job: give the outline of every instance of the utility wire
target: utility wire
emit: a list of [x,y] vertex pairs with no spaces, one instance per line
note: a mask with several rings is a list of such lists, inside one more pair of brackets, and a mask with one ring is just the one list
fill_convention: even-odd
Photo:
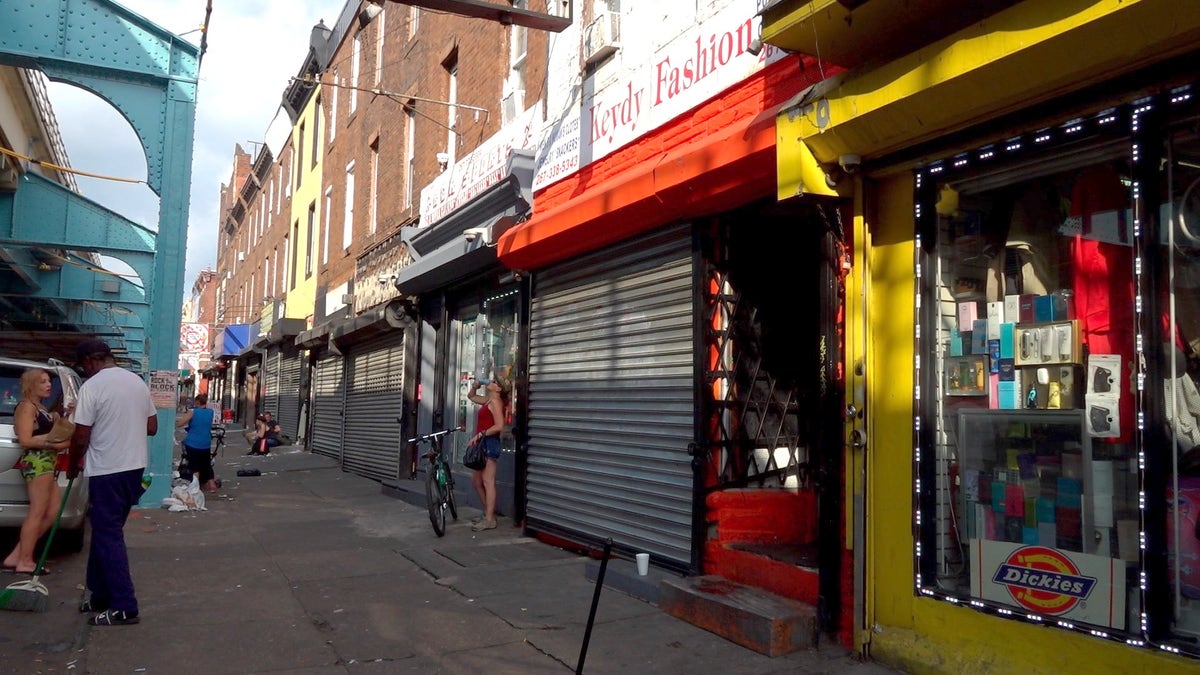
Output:
[[0,147],[0,154],[8,155],[14,158],[32,163],[52,170],[94,178],[128,183],[141,184],[145,184],[146,180],[119,177],[79,170],[30,157],[6,148]]

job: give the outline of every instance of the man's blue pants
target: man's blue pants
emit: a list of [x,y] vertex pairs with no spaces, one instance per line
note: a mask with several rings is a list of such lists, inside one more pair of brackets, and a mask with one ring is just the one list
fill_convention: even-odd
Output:
[[86,579],[94,607],[121,610],[132,616],[137,614],[138,607],[130,571],[123,529],[130,512],[145,491],[141,484],[143,469],[138,469],[111,474],[89,477],[89,517],[92,529]]

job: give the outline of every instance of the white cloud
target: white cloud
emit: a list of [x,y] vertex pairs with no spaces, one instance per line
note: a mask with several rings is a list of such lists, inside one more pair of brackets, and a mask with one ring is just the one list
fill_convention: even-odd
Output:
[[[343,0],[215,0],[209,25],[207,50],[202,59],[198,89],[184,291],[186,296],[201,269],[215,266],[220,184],[230,181],[234,147],[239,143],[252,154],[274,116],[290,77],[295,75],[307,54],[311,30],[320,18],[331,27],[344,5]],[[73,168],[105,175],[143,179],[147,175],[144,155],[129,124],[104,101],[67,85],[51,85],[51,96]],[[144,185],[132,185],[111,181],[79,178],[82,193],[134,221],[157,230],[158,198]],[[200,40],[199,26],[203,23],[206,0],[122,0],[121,5],[198,46]]]

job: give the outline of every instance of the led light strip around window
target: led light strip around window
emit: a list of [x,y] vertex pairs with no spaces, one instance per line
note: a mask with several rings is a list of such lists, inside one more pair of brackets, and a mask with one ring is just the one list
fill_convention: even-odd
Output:
[[[1112,632],[1034,613],[1025,613],[990,601],[950,594],[923,584],[921,578],[922,558],[921,464],[922,394],[922,342],[921,319],[923,277],[922,236],[916,232],[914,244],[915,295],[913,308],[915,319],[913,471],[915,545],[914,550],[915,591],[923,596],[999,616],[1044,625],[1051,625],[1100,638],[1123,642],[1131,646],[1153,648],[1176,654],[1187,654],[1173,645],[1152,643],[1144,638],[1147,631],[1145,553],[1147,546],[1145,527],[1146,494],[1142,476],[1145,468],[1144,425],[1145,357],[1143,283],[1144,257],[1150,242],[1145,241],[1138,215],[1143,211],[1141,187],[1135,177],[1132,186],[1134,217],[1134,269],[1136,326],[1136,389],[1139,481],[1139,547],[1142,552],[1139,580],[1141,594],[1140,635]],[[1085,118],[1075,118],[1055,127],[1047,127],[930,163],[915,172],[915,195],[921,195],[923,183],[949,173],[976,169],[1002,159],[1017,159],[1056,145],[1110,132],[1127,119],[1130,156],[1136,168],[1140,160],[1141,119],[1157,105],[1179,107],[1192,102],[1196,86],[1186,85],[1172,89],[1160,97],[1147,97],[1122,106],[1110,108]],[[921,223],[922,207],[921,198],[914,199],[914,223]]]

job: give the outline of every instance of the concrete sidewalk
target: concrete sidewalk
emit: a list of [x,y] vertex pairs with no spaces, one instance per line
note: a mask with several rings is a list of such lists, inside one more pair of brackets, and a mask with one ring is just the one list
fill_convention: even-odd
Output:
[[[206,512],[136,511],[125,528],[143,621],[136,626],[90,627],[77,611],[86,554],[56,559],[46,580],[53,601],[47,614],[0,612],[0,671],[7,673],[274,673],[413,672],[564,673],[576,669],[594,589],[595,562],[524,536],[503,519],[499,529],[473,534],[468,520],[479,512],[465,507],[444,538],[435,537],[423,507],[382,495],[378,482],[341,472],[330,459],[290,447],[260,458],[240,455],[236,441],[216,463],[224,487],[208,499]],[[876,673],[893,671],[861,662],[832,644],[812,652],[770,659],[670,616],[616,588],[639,582],[630,562],[610,561],[585,662],[585,672]],[[237,468],[259,468],[262,476],[238,478]]]

